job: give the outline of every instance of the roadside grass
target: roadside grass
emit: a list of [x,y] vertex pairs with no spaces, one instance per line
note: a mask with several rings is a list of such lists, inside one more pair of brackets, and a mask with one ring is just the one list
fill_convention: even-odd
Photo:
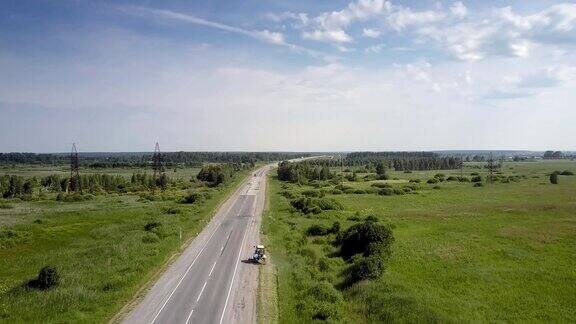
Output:
[[[186,239],[196,236],[211,217],[215,209],[248,174],[249,170],[237,172],[230,180],[220,187],[204,189],[210,193],[210,197],[197,204],[181,204],[174,199],[149,201],[132,194],[113,194],[97,196],[91,200],[79,202],[62,202],[50,200],[28,202],[16,200],[7,201],[13,208],[0,210],[0,287],[0,322],[56,322],[60,323],[105,322],[114,316],[134,295],[137,290],[151,278]],[[60,285],[44,291],[31,289],[26,286],[27,281],[36,277],[39,270],[46,265],[54,265],[60,274]],[[164,194],[168,197],[180,197],[185,194],[184,190],[170,189]],[[148,230],[144,227],[150,223],[159,223]],[[2,231],[11,233],[2,236]],[[179,238],[180,228],[183,238]]]
[[[319,214],[302,215],[293,211],[287,199],[279,193],[284,191],[297,192],[319,189],[280,182],[273,177],[269,180],[270,210],[264,217],[264,232],[269,238],[269,250],[278,268],[278,291],[280,323],[310,322],[310,313],[299,304],[304,289],[317,280],[329,281],[342,295],[344,302],[333,320],[351,323],[400,321],[405,322],[573,322],[576,318],[576,254],[576,176],[561,176],[559,185],[550,185],[547,175],[556,170],[576,170],[575,161],[543,161],[537,162],[505,163],[501,173],[525,175],[517,182],[487,184],[483,187],[473,187],[472,183],[440,182],[438,190],[423,182],[416,194],[384,196],[375,194],[326,194],[326,198],[335,199],[344,206],[344,211],[324,211]],[[344,229],[372,214],[393,227],[395,242],[386,273],[378,279],[365,281],[349,286],[343,285],[343,272],[349,267],[337,254],[337,248],[333,246],[334,236],[305,236],[306,229],[313,224],[328,226],[337,220]],[[438,173],[458,175],[460,170],[403,173],[389,171],[390,178],[427,180]],[[356,188],[368,189],[373,182],[344,182]],[[467,167],[464,172],[469,176],[473,171],[485,175],[486,170]]]

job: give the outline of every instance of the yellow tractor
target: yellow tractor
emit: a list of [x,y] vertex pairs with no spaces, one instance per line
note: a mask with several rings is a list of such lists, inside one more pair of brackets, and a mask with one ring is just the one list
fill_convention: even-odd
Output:
[[263,264],[267,263],[266,262],[265,248],[264,245],[257,245],[256,247],[255,245],[255,250],[253,255],[252,260],[254,263]]

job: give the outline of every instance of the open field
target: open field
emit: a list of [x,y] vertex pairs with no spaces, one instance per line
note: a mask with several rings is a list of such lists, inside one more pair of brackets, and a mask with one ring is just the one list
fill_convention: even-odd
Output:
[[[90,322],[104,322],[116,314],[124,304],[132,298],[139,287],[152,277],[184,241],[195,236],[210,218],[214,209],[248,174],[248,169],[235,173],[231,179],[218,187],[198,189],[205,194],[201,203],[185,204],[178,202],[187,192],[183,189],[169,187],[164,193],[156,193],[163,198],[158,200],[143,199],[137,194],[109,194],[97,195],[91,200],[76,202],[55,201],[52,193],[39,201],[22,201],[18,199],[0,199],[0,322],[63,322],[67,323]],[[40,268],[47,265],[53,265],[59,270],[60,285],[45,291],[28,288],[25,283],[36,277]],[[55,173],[53,168],[33,167],[22,167],[15,171],[17,175],[36,176]],[[198,173],[196,168],[177,170],[178,177],[189,178]],[[139,170],[123,169],[94,171],[130,175]],[[12,174],[3,168],[0,173]]]
[[[561,176],[558,185],[550,184],[548,176],[554,170],[576,172],[576,162],[565,160],[503,164],[502,175],[519,177],[508,183],[499,182],[478,187],[469,182],[447,181],[431,184],[425,182],[437,173],[458,176],[461,171],[388,172],[391,180],[344,182],[348,193],[333,194],[334,185],[319,186],[297,185],[270,179],[270,210],[264,216],[264,233],[268,238],[270,253],[278,270],[278,296],[281,323],[300,323],[322,318],[353,323],[393,321],[427,322],[574,322],[576,316],[576,176]],[[386,272],[380,278],[347,285],[343,276],[349,265],[338,254],[339,249],[334,245],[335,235],[307,236],[306,231],[311,225],[318,224],[330,227],[337,220],[343,230],[363,220],[368,215],[376,216],[380,223],[390,224],[395,238]],[[286,192],[296,195],[303,192],[324,190],[327,198],[341,203],[344,210],[329,210],[306,215],[295,212],[289,203]],[[372,185],[377,182],[389,183],[393,189],[408,185],[410,180],[420,179],[412,193],[399,195],[377,195]],[[485,177],[487,171],[479,167],[484,163],[469,163],[464,170],[464,177],[476,172]]]

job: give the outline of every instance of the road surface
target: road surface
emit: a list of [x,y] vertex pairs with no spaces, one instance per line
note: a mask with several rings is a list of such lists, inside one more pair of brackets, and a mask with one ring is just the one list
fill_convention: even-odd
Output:
[[195,238],[174,263],[170,265],[135,308],[129,312],[123,320],[125,323],[256,323],[256,303],[258,284],[258,266],[248,261],[253,252],[253,246],[259,243],[259,231],[265,198],[266,174],[271,166],[265,166],[254,172],[221,207],[202,232]]

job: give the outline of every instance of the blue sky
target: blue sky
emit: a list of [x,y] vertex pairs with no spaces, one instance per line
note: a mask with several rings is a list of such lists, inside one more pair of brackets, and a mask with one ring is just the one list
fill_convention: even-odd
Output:
[[4,1],[0,2],[0,151],[25,151],[42,152],[67,151],[73,141],[84,151],[149,151],[158,140],[164,150],[422,150],[449,149],[549,149],[574,150],[576,111],[576,3],[563,1],[393,1],[376,0],[331,1],[264,1],[260,0],[228,1]]

